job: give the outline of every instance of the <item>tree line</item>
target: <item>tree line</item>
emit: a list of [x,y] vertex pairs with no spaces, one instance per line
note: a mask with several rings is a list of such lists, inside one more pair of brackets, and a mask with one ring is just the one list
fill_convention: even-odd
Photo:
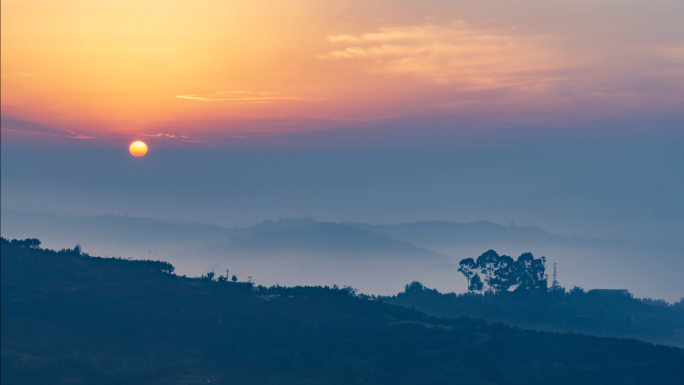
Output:
[[493,250],[488,250],[476,259],[468,258],[461,260],[459,264],[459,271],[468,279],[468,291],[474,293],[496,293],[514,290],[548,290],[548,285],[546,272],[546,257],[536,258],[529,252],[524,253],[516,259],[506,255],[500,255]]
[[92,256],[83,251],[79,243],[73,249],[63,248],[59,250],[45,249],[41,248],[42,243],[39,239],[33,238],[28,238],[23,240],[15,239],[10,240],[0,237],[0,243],[3,247],[8,246],[22,249],[38,251],[58,256],[75,256],[85,258],[91,258],[106,261],[125,261],[130,264],[135,264],[139,266],[144,266],[152,270],[157,270],[166,273],[172,274],[176,268],[170,263],[165,261],[143,260],[135,260],[118,257],[104,257]]

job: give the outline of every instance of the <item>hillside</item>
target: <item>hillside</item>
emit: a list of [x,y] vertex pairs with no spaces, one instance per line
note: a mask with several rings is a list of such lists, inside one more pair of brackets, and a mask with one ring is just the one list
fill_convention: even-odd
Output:
[[204,384],[208,383],[273,384],[533,384],[678,383],[684,378],[684,350],[627,340],[520,330],[469,318],[440,319],[364,296],[354,295],[354,290],[322,287],[256,287],[244,282],[233,283],[209,278],[194,279],[176,276],[168,263],[90,257],[77,250],[50,251],[17,242],[1,241],[2,384]]
[[461,317],[465,316],[484,319],[491,322],[499,322],[520,327],[547,331],[580,333],[601,336],[631,338],[684,348],[684,298],[675,304],[669,304],[662,300],[638,299],[628,295],[597,290],[586,292],[578,287],[569,291],[547,292],[513,291],[494,294],[469,294],[440,293],[433,289],[429,289],[417,282],[405,286],[405,291],[395,296],[383,297],[386,302],[419,310],[431,315],[443,317]]

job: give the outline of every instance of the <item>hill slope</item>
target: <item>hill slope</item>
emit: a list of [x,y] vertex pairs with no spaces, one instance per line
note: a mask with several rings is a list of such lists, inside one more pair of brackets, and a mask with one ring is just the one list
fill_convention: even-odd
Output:
[[578,289],[572,291],[542,292],[524,290],[485,295],[473,294],[457,295],[453,293],[443,294],[433,289],[427,289],[417,282],[406,286],[405,291],[395,296],[382,298],[387,302],[416,309],[431,315],[443,317],[458,317],[465,316],[479,318],[492,322],[502,322],[509,325],[540,330],[570,332],[612,337],[633,338],[645,341],[676,346],[684,349],[684,298],[677,303],[670,305],[665,302],[646,299],[640,300],[624,294],[606,294],[599,291],[588,292]]
[[516,330],[503,325],[474,320],[431,318],[412,310],[353,295],[353,291],[325,288],[302,287],[253,290],[250,284],[178,277],[168,273],[169,265],[159,262],[93,258],[71,249],[60,252],[24,247],[3,240],[1,254],[2,384],[118,383],[155,384],[197,384],[201,383],[280,384],[532,384],[679,383],[684,377],[684,350],[646,344],[634,341]]

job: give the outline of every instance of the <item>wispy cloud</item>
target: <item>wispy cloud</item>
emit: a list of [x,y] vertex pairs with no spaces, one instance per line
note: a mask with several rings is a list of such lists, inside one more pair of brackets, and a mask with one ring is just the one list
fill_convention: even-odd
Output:
[[484,89],[557,80],[554,76],[539,74],[564,66],[563,61],[560,55],[552,49],[548,39],[540,36],[524,36],[503,31],[491,32],[475,30],[467,27],[466,23],[458,21],[444,25],[428,25],[382,28],[378,32],[368,33],[359,36],[341,35],[327,37],[330,42],[338,44],[346,44],[351,46],[317,56],[322,60],[358,60],[366,62],[370,71],[379,73],[408,74],[426,78],[436,83],[460,83],[467,88]]
[[1,131],[33,135],[41,135],[59,137],[74,139],[95,139],[95,137],[85,135],[76,133],[72,130],[58,129],[40,126],[30,122],[3,117]]
[[177,134],[173,134],[162,132],[157,133],[153,134],[142,133],[138,135],[148,137],[152,137],[165,138],[176,139],[183,142],[197,143],[202,142],[209,142],[206,140],[201,140],[203,139],[189,137],[186,133]]
[[200,94],[178,95],[176,96],[177,98],[200,101],[216,102],[225,101],[242,104],[267,103],[271,103],[277,101],[305,101],[306,99],[301,97],[282,95],[278,93],[265,91],[254,92],[244,91],[223,91],[210,94]]
[[163,137],[174,138],[178,138],[178,135],[165,133],[164,132],[160,132],[156,134],[140,134],[140,135],[148,137]]

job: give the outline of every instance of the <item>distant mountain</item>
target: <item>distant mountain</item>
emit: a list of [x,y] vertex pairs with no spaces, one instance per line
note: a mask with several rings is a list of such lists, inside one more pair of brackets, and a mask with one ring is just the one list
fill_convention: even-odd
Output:
[[294,251],[324,253],[337,253],[355,255],[398,256],[412,255],[428,257],[435,257],[439,254],[425,248],[418,247],[410,243],[392,238],[388,236],[362,229],[333,223],[320,223],[314,222],[308,226],[296,227],[291,227],[284,230],[259,230],[249,236],[232,238],[230,245],[232,249],[242,251]]
[[406,241],[424,247],[433,247],[475,245],[487,245],[504,243],[509,245],[532,244],[539,246],[552,244],[556,245],[583,242],[603,242],[594,240],[589,241],[578,237],[573,238],[555,235],[533,226],[517,226],[513,224],[506,226],[486,221],[481,221],[466,223],[443,221],[421,221],[417,222],[391,225],[372,225],[360,223],[344,222],[343,225],[362,229],[389,236],[393,238]]
[[297,219],[287,218],[280,218],[278,221],[266,220],[246,229],[252,233],[258,231],[276,231],[289,230],[298,228],[307,227],[318,223],[314,219],[307,217]]
[[[83,216],[64,216],[34,212],[2,210],[2,236],[10,238],[38,237],[52,247],[71,247],[77,242],[86,243],[85,247],[93,246],[97,249],[146,250],[178,250],[178,246],[186,250],[214,243],[232,243],[237,247],[246,249],[282,247],[321,251],[328,250],[392,252],[425,253],[427,248],[474,245],[486,247],[490,245],[563,245],[604,242],[559,236],[531,226],[506,226],[484,221],[465,223],[441,221],[428,221],[390,225],[373,225],[349,222],[339,223],[320,223],[308,217],[298,219],[282,218],[277,221],[267,220],[247,228],[228,228],[216,225],[175,223],[155,219],[113,215]],[[370,234],[383,236],[376,238]]]
[[177,253],[182,250],[190,250],[209,245],[224,244],[235,252],[282,251],[293,251],[325,253],[396,255],[414,255],[433,256],[437,253],[390,237],[363,229],[332,223],[320,223],[308,217],[298,219],[282,218],[278,221],[266,220],[248,228],[232,229],[215,225],[174,223],[155,219],[113,215],[85,216],[62,216],[43,213],[2,210],[2,236],[8,238],[38,237],[49,247],[73,247],[77,242],[89,252],[109,250],[131,251],[137,249],[144,252],[151,249]]
[[221,274],[228,270],[243,280],[252,275],[255,281],[266,286],[279,285],[351,285],[367,293],[389,293],[400,289],[408,280],[436,278],[451,282],[458,273],[453,269],[434,269],[434,265],[444,264],[449,258],[433,251],[369,231],[333,223],[315,223],[305,227],[295,221],[278,221],[278,225],[292,224],[288,229],[255,231],[251,236],[231,238],[231,241],[207,245],[198,248],[169,255],[167,259],[184,272],[194,276],[211,271]]
[[229,229],[221,226],[202,224],[183,224],[146,218],[112,215],[86,216],[63,216],[41,213],[3,210],[1,216],[2,236],[8,238],[20,238],[33,237],[40,238],[46,246],[55,248],[72,247],[78,242],[86,250],[93,253],[106,253],[113,255],[118,252],[128,257],[133,250],[146,254],[148,250],[163,251],[178,251],[178,248],[189,249],[209,243],[227,241],[232,237],[249,234],[250,230]]
[[350,283],[369,293],[384,294],[395,292],[407,281],[419,280],[444,292],[465,290],[466,280],[456,271],[460,259],[475,258],[488,249],[516,257],[524,252],[531,252],[536,256],[547,256],[549,269],[557,262],[560,283],[569,288],[575,285],[587,288],[627,288],[640,297],[665,298],[669,301],[678,301],[684,291],[684,282],[678,277],[684,266],[681,249],[606,240],[595,240],[555,235],[531,226],[506,226],[484,221],[468,223],[429,221],[389,225],[372,225],[360,223],[320,223],[311,218],[268,220],[246,228],[228,228],[216,225],[175,223],[153,219],[111,215],[91,216],[62,216],[42,213],[2,210],[1,233],[6,238],[39,238],[47,248],[73,247],[79,242],[84,251],[95,255],[142,259],[166,259],[175,264],[180,274],[197,275],[213,270],[236,269],[246,275],[259,276],[269,282]]

